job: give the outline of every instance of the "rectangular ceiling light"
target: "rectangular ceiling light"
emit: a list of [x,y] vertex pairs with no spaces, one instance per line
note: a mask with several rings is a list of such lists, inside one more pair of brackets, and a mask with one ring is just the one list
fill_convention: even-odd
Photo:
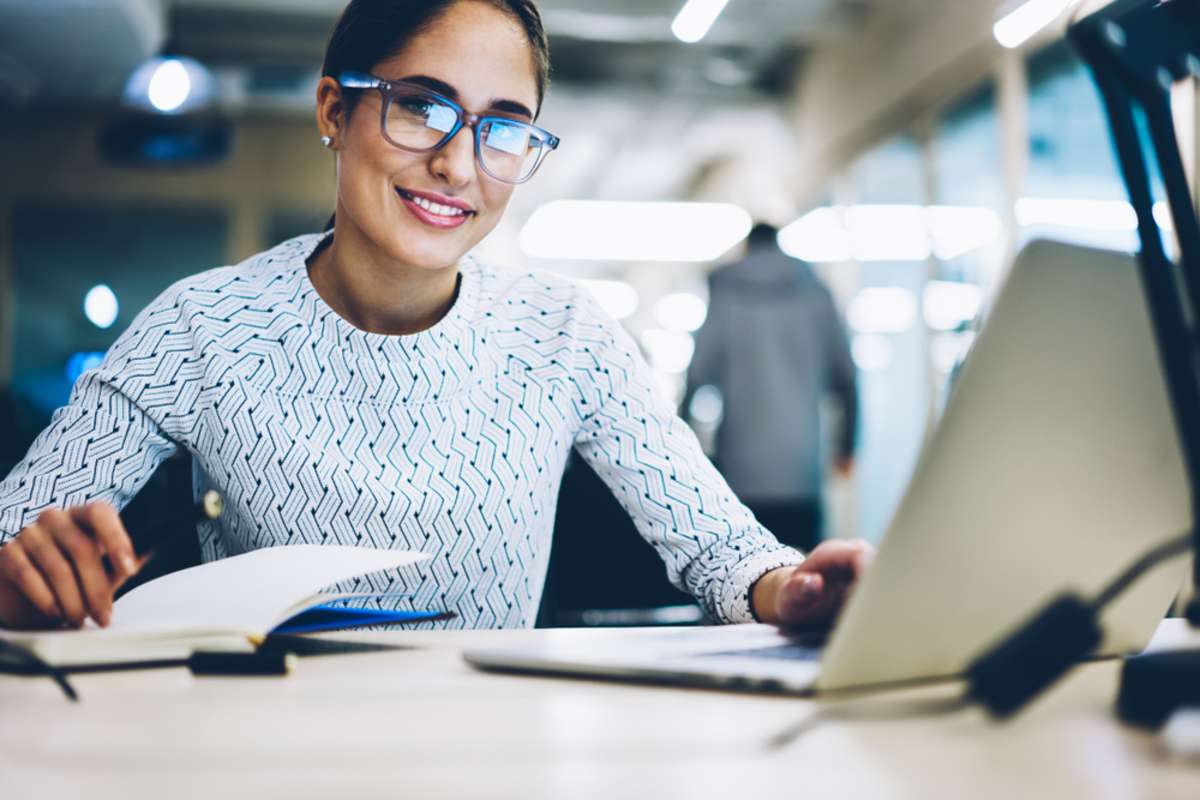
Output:
[[1130,203],[1117,200],[1096,200],[1072,198],[1042,198],[1024,197],[1016,201],[1015,214],[1018,224],[1024,227],[1039,226],[1069,228],[1103,231],[1134,231],[1137,227],[1136,213]]
[[993,36],[1003,46],[1010,49],[1018,47],[1056,19],[1072,4],[1075,0],[1024,0],[998,19],[993,26]]
[[824,207],[815,209],[781,230],[778,237],[779,246],[790,255],[810,262],[867,261],[924,261],[932,254],[942,259],[951,259],[995,241],[1002,231],[1000,217],[989,208],[961,206],[879,205],[864,204],[844,207]]
[[703,39],[727,4],[728,0],[688,0],[678,13],[671,26],[672,33],[681,41],[688,43],[695,43]]
[[523,227],[520,236],[521,250],[530,257],[553,259],[621,261],[707,262],[719,258],[748,235],[752,221],[748,212],[736,205],[720,203],[664,202],[564,201],[554,201],[538,208]]

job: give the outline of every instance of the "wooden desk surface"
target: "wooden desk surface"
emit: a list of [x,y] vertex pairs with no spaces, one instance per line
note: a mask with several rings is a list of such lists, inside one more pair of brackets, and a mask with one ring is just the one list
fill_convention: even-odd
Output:
[[[613,636],[623,631],[498,631],[427,633],[405,632],[346,635],[411,646],[399,651],[303,660],[287,678],[194,678],[184,669],[75,676],[82,703],[69,704],[49,680],[0,676],[0,798],[160,798],[205,797],[368,798],[807,797],[989,797],[1200,798],[1200,765],[1175,762],[1160,753],[1155,736],[1118,725],[1111,713],[1119,664],[1111,661],[1082,666],[1014,723],[996,726],[974,709],[941,717],[871,720],[829,717],[783,748],[771,749],[771,738],[825,707],[869,711],[913,700],[953,696],[958,687],[947,685],[836,702],[480,673],[460,660],[462,647],[543,637]],[[1161,627],[1155,643],[1199,638],[1173,619]]]

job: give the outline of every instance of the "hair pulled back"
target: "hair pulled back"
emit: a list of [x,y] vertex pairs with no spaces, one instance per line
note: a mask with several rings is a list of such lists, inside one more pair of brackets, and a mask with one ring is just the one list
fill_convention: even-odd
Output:
[[[520,24],[528,39],[534,63],[538,109],[541,105],[549,79],[550,61],[548,42],[541,16],[533,0],[351,0],[338,19],[328,39],[321,75],[336,78],[346,70],[370,72],[381,62],[404,49],[411,41],[429,28],[457,2],[484,2],[507,14]],[[359,98],[359,93],[349,92],[343,95],[343,108],[348,118]],[[333,228],[335,218],[332,214],[325,229]]]

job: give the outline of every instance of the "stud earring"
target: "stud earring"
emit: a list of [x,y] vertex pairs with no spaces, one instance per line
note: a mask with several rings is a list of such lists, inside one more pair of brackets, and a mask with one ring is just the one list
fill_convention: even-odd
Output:
[[333,141],[332,137],[328,136],[322,136],[320,139],[321,144],[326,148],[331,148]]

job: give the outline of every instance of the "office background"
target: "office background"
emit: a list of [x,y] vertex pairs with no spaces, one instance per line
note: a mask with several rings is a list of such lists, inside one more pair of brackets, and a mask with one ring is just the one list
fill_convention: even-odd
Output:
[[[1024,241],[1042,235],[1132,249],[1136,237],[1091,76],[1061,41],[1065,15],[1016,48],[1003,48],[993,35],[999,0],[731,0],[705,39],[688,45],[670,33],[677,0],[542,0],[555,68],[541,124],[564,140],[535,180],[516,192],[504,222],[481,247],[479,255],[511,268],[550,268],[584,280],[639,341],[667,392],[680,399],[693,339],[707,303],[705,275],[738,248],[699,259],[680,251],[690,238],[688,218],[657,231],[666,256],[635,236],[620,237],[630,248],[601,260],[546,233],[595,223],[595,206],[574,215],[556,201],[724,203],[781,226],[784,249],[813,263],[846,318],[859,379],[861,426],[854,476],[827,483],[827,533],[881,537],[956,367],[968,349],[1008,260]],[[290,236],[319,229],[333,208],[333,162],[317,141],[311,104],[325,38],[342,0],[61,0],[3,0],[0,4],[0,106],[0,387],[5,418],[0,468],[6,471],[78,376],[153,297],[183,275],[240,260]],[[579,533],[590,523],[607,536],[622,524],[620,509],[575,466],[564,481],[558,528],[573,538],[557,564],[567,577],[550,585],[563,608],[684,601],[666,587],[652,552],[636,543],[631,525],[603,542]],[[135,141],[139,117],[121,101],[126,82],[139,64],[162,53],[192,57],[212,71],[212,108],[183,116],[207,124],[217,144],[227,138],[228,153],[208,164],[121,164],[121,144]],[[1176,87],[1174,105],[1186,163],[1195,176],[1200,112],[1194,83]],[[587,566],[599,545],[625,567],[631,590],[617,599]],[[689,411],[703,441],[709,441],[721,409],[708,395]],[[537,215],[564,213],[550,226]]]

